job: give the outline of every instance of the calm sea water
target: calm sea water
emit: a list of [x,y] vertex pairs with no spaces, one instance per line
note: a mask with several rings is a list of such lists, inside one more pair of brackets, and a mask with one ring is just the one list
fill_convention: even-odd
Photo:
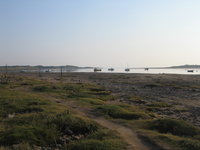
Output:
[[[107,73],[137,73],[152,74],[189,74],[191,75],[196,74],[200,74],[200,69],[149,69],[148,71],[144,69],[130,69],[130,71],[128,72],[125,71],[125,68],[113,68],[116,70],[112,71],[108,71],[108,68],[102,68],[102,71],[100,72]],[[94,72],[94,70],[92,69],[81,69],[77,70],[72,71],[74,72]],[[188,72],[188,70],[193,70],[193,72]]]

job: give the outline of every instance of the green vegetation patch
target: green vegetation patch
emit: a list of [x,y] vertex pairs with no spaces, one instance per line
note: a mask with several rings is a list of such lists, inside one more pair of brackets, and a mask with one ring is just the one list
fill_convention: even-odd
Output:
[[75,115],[60,114],[62,115],[57,115],[52,121],[51,123],[55,124],[58,130],[63,134],[71,135],[69,134],[78,135],[83,134],[83,135],[92,133],[93,132],[97,131],[98,127],[96,123],[92,121],[82,117],[79,117]]
[[43,92],[56,93],[65,92],[61,89],[63,88],[59,85],[53,85],[53,86],[49,84],[45,83],[47,84],[41,84],[33,86],[33,88],[32,88],[34,92]]
[[106,129],[100,129],[96,132],[93,132],[93,133],[87,136],[88,137],[79,141],[73,141],[66,145],[65,149],[70,150],[125,150],[127,145],[117,136],[116,132]]
[[86,98],[91,100],[92,99],[99,99],[105,101],[114,99],[113,98],[113,97],[110,92],[111,91],[107,91],[103,88],[99,86],[91,84],[75,83],[68,83],[64,85],[63,88],[64,89],[66,94],[68,98],[75,99]]
[[44,85],[39,85],[41,86],[35,86],[33,89],[34,91],[39,92],[46,92],[50,90],[50,88],[49,87]]
[[105,129],[89,119],[77,115],[71,114],[68,107],[53,101],[59,99],[66,100],[77,100],[79,104],[85,103],[93,105],[101,105],[105,103],[105,101],[113,99],[113,96],[103,88],[97,85],[84,83],[75,83],[57,82],[56,80],[52,86],[52,81],[47,78],[42,78],[31,76],[30,77],[24,76],[16,76],[18,75],[12,77],[8,84],[0,84],[0,120],[1,118],[0,127],[0,149],[5,149],[9,150],[14,149],[24,150],[33,149],[85,149],[119,150],[117,149],[123,150],[126,146],[118,136],[112,131]]
[[41,112],[43,111],[43,106],[48,104],[48,102],[36,96],[31,94],[27,94],[23,92],[12,91],[6,90],[1,90],[0,93],[1,93],[0,100],[0,117],[5,117],[9,115],[10,114],[17,113],[21,114],[22,113]]
[[146,119],[151,117],[147,114],[143,112],[134,112],[124,108],[117,105],[104,105],[97,107],[96,111],[97,110],[99,112],[104,113],[102,114],[107,115],[113,118],[128,119],[126,120],[137,119]]
[[173,119],[169,119],[168,118],[164,119],[159,119],[155,120],[150,123],[149,122],[149,127],[147,128],[154,130],[155,130],[161,133],[170,133],[174,135],[181,136],[194,136],[200,134],[200,129],[196,127],[195,127],[192,125],[183,121]]
[[184,150],[199,150],[200,148],[200,141],[191,139],[184,139],[177,141],[177,144],[181,146],[180,147]]
[[177,136],[170,134],[159,133],[154,131],[140,130],[139,133],[140,138],[141,138],[146,141],[153,144],[162,149],[166,149],[183,150],[199,150],[200,148],[200,141],[190,137],[191,138],[185,137]]
[[126,149],[124,145],[125,144],[122,144],[120,140],[105,140],[101,141],[93,139],[89,140],[84,140],[78,141],[71,143],[70,144],[66,146],[66,150],[121,150]]
[[30,144],[46,146],[44,145],[54,145],[57,143],[61,142],[59,137],[65,136],[63,135],[70,137],[76,135],[82,135],[84,136],[89,134],[98,130],[98,128],[97,124],[87,119],[66,113],[62,113],[62,114],[53,115],[45,114],[38,114],[26,116],[19,116],[12,119],[8,119],[4,121],[5,127],[4,131],[0,131],[0,144],[3,145],[10,145],[22,143],[22,142],[26,142]]

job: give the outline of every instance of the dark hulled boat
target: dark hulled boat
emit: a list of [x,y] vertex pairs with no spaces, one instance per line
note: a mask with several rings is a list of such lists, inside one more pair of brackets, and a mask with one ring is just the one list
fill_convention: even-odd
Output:
[[101,68],[94,68],[94,72],[102,71]]
[[114,71],[114,68],[108,68],[108,71]]

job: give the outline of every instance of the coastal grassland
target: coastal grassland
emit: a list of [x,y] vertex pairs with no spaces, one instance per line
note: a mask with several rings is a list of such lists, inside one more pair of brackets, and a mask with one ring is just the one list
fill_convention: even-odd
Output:
[[[100,110],[101,112],[104,111],[103,114],[104,115],[108,116],[109,115],[108,119],[112,119],[112,121],[116,122],[130,128],[135,132],[136,132],[138,136],[143,142],[162,150],[168,149],[177,150],[199,150],[200,148],[200,128],[193,125],[182,120],[173,119],[169,118],[164,118],[156,115],[152,115],[152,113],[148,114],[148,112],[145,112],[145,116],[146,117],[142,116],[135,118],[133,118],[127,117],[127,114],[119,109],[119,106],[110,106],[109,105],[109,110],[108,107],[104,107],[105,110]],[[117,117],[113,117],[113,116],[109,114],[112,113],[110,114],[116,113]],[[117,108],[117,111],[112,111]],[[124,113],[126,114],[124,118]],[[128,114],[130,113],[129,109]]]
[[5,87],[8,87],[12,89],[20,89],[20,90],[29,92],[34,93],[41,96],[51,96],[56,98],[79,101],[77,102],[82,103],[83,103],[95,105],[99,105],[104,103],[106,101],[115,99],[114,98],[114,96],[110,94],[112,93],[101,86],[95,84],[89,83],[85,83],[77,82],[75,83],[71,82],[67,82],[66,79],[68,79],[68,75],[65,80],[65,78],[61,79],[56,76],[50,77],[47,78],[51,80],[48,80],[45,78],[40,77],[36,76],[27,76],[23,77],[21,76],[17,76],[13,79],[12,77],[11,83],[10,81],[7,85],[2,85],[5,89]]
[[[117,86],[116,90],[111,90],[116,93],[121,93],[118,95],[128,95],[128,98],[124,96],[123,102],[138,106],[144,109],[148,112],[154,113],[156,117],[152,119],[127,120],[123,121],[126,125],[130,127],[135,131],[142,132],[142,137],[148,141],[166,148],[164,149],[175,149],[196,150],[200,149],[199,146],[199,131],[198,133],[199,127],[193,125],[199,125],[198,120],[199,112],[195,109],[199,108],[199,92],[200,80],[199,76],[170,75],[143,75],[145,74],[135,75],[123,75],[126,76],[133,76],[133,78],[125,79],[121,80],[117,80],[115,86],[109,86],[109,83],[112,83],[112,79],[107,85],[108,89],[112,89]],[[196,133],[190,136],[187,135],[192,133]],[[182,117],[185,121],[181,120]],[[120,84],[121,81],[124,84]],[[124,83],[128,83],[125,86]],[[169,148],[170,144],[172,146]]]
[[76,149],[85,150],[95,149],[100,150],[119,150],[124,149],[126,148],[125,143],[122,142],[121,139],[118,138],[117,140],[116,135],[117,137],[116,133],[107,129],[102,129],[90,135],[85,139],[83,139],[79,141],[75,141],[70,143],[66,145],[65,146],[66,149],[73,150],[78,150]]
[[96,108],[96,112],[98,112],[103,115],[113,118],[118,119],[133,120],[144,119],[148,119],[153,117],[154,115],[149,113],[149,114],[144,112],[146,111],[140,109],[136,107],[130,106],[123,104],[125,105],[120,104],[122,105],[103,105],[99,106]]
[[174,149],[181,150],[196,150],[200,149],[199,130],[200,132],[199,128],[195,127],[190,124],[186,123],[187,122],[167,118],[169,119],[159,119],[152,121],[143,122],[143,128],[139,130],[138,131],[139,136],[143,139],[149,142],[160,146],[161,147],[165,148],[170,146]]
[[151,145],[153,145],[159,149],[163,149],[163,150],[167,149],[180,150],[199,150],[200,148],[200,128],[195,126],[190,123],[186,122],[182,120],[174,119],[166,117],[164,118],[156,115],[152,118],[128,119],[124,118],[114,118],[114,121],[118,122],[123,125],[128,127],[138,134],[138,136],[142,141]]
[[[44,148],[52,147],[61,149],[74,150],[78,149],[82,150],[95,149],[103,150],[126,149],[125,145],[115,132],[102,127],[92,120],[82,116],[73,109],[74,105],[80,112],[86,110],[94,117],[102,117],[119,124],[132,129],[132,131],[138,135],[143,142],[153,145],[159,149],[186,150],[200,150],[200,132],[199,127],[195,126],[188,121],[184,121],[169,114],[177,115],[188,114],[191,106],[185,107],[192,97],[198,98],[199,82],[194,81],[187,77],[168,75],[151,75],[95,74],[77,74],[64,74],[62,79],[55,75],[50,74],[39,77],[35,75],[14,76],[9,78],[9,82],[5,84],[0,84],[0,136],[0,142],[2,149],[15,146],[27,149],[32,149],[38,146]],[[70,102],[74,102],[73,107],[69,106]],[[87,82],[83,79],[88,79],[93,82]],[[193,105],[198,106],[197,100]]]
[[[142,140],[157,146],[161,149],[198,150],[200,149],[199,144],[199,113],[200,115],[199,109],[200,105],[199,100],[199,94],[200,80],[199,76],[171,75],[162,74],[158,75],[132,74],[102,74],[94,78],[89,78],[104,86],[107,90],[111,90],[114,95],[118,98],[121,103],[125,103],[133,107],[132,111],[129,107],[123,107],[118,103],[105,104],[96,107],[95,111],[98,115],[106,117],[111,120],[122,124],[137,132],[139,136]],[[146,117],[140,115],[140,117],[133,117],[135,113],[140,114],[141,112],[145,114]]]
[[30,149],[47,148],[54,149],[54,148],[71,150],[78,149],[83,150],[96,149],[103,150],[126,149],[126,146],[122,140],[116,133],[102,127],[92,120],[74,113],[75,112],[71,108],[55,102],[49,99],[62,98],[66,101],[67,99],[74,100],[92,105],[100,105],[109,98],[112,98],[109,93],[102,88],[87,84],[81,84],[57,82],[53,83],[38,77],[27,76],[9,76],[10,81],[5,84],[0,84],[0,141],[1,149]]
[[105,101],[111,100],[115,98],[109,93],[111,92],[107,91],[103,88],[97,85],[85,83],[58,83],[53,85],[45,83],[46,84],[41,84],[33,86],[32,91],[34,92],[46,94],[50,95],[57,98],[69,100],[73,100],[83,104],[86,104],[91,106],[96,105],[101,105],[105,103]]
[[[113,119],[112,120],[130,128],[135,132],[137,132],[138,136],[145,142],[158,148],[158,149],[189,150],[199,150],[200,148],[200,137],[199,139],[200,132],[200,128],[195,126],[190,123],[183,121],[184,120],[172,119],[167,117],[163,117],[148,111],[143,107],[141,108],[137,106],[133,106],[113,105],[103,105],[97,107],[96,111],[101,113],[98,114],[108,117],[107,118]],[[155,103],[157,104],[153,104],[153,107],[168,107],[168,105],[162,104],[163,103],[159,104]]]

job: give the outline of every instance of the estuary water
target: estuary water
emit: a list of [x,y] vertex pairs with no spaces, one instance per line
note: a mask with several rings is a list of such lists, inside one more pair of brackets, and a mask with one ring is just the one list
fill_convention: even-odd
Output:
[[[150,68],[149,70],[141,69],[130,69],[130,71],[125,71],[125,68],[114,68],[114,71],[108,71],[108,68],[101,68],[102,70],[97,73],[102,73],[128,73],[134,73],[151,74],[190,74],[188,75],[200,74],[200,70],[199,68],[197,69],[170,69],[172,68],[168,69],[152,69]],[[72,71],[73,72],[94,72],[94,70],[92,69],[80,69]],[[188,72],[188,70],[192,70],[194,72]]]

